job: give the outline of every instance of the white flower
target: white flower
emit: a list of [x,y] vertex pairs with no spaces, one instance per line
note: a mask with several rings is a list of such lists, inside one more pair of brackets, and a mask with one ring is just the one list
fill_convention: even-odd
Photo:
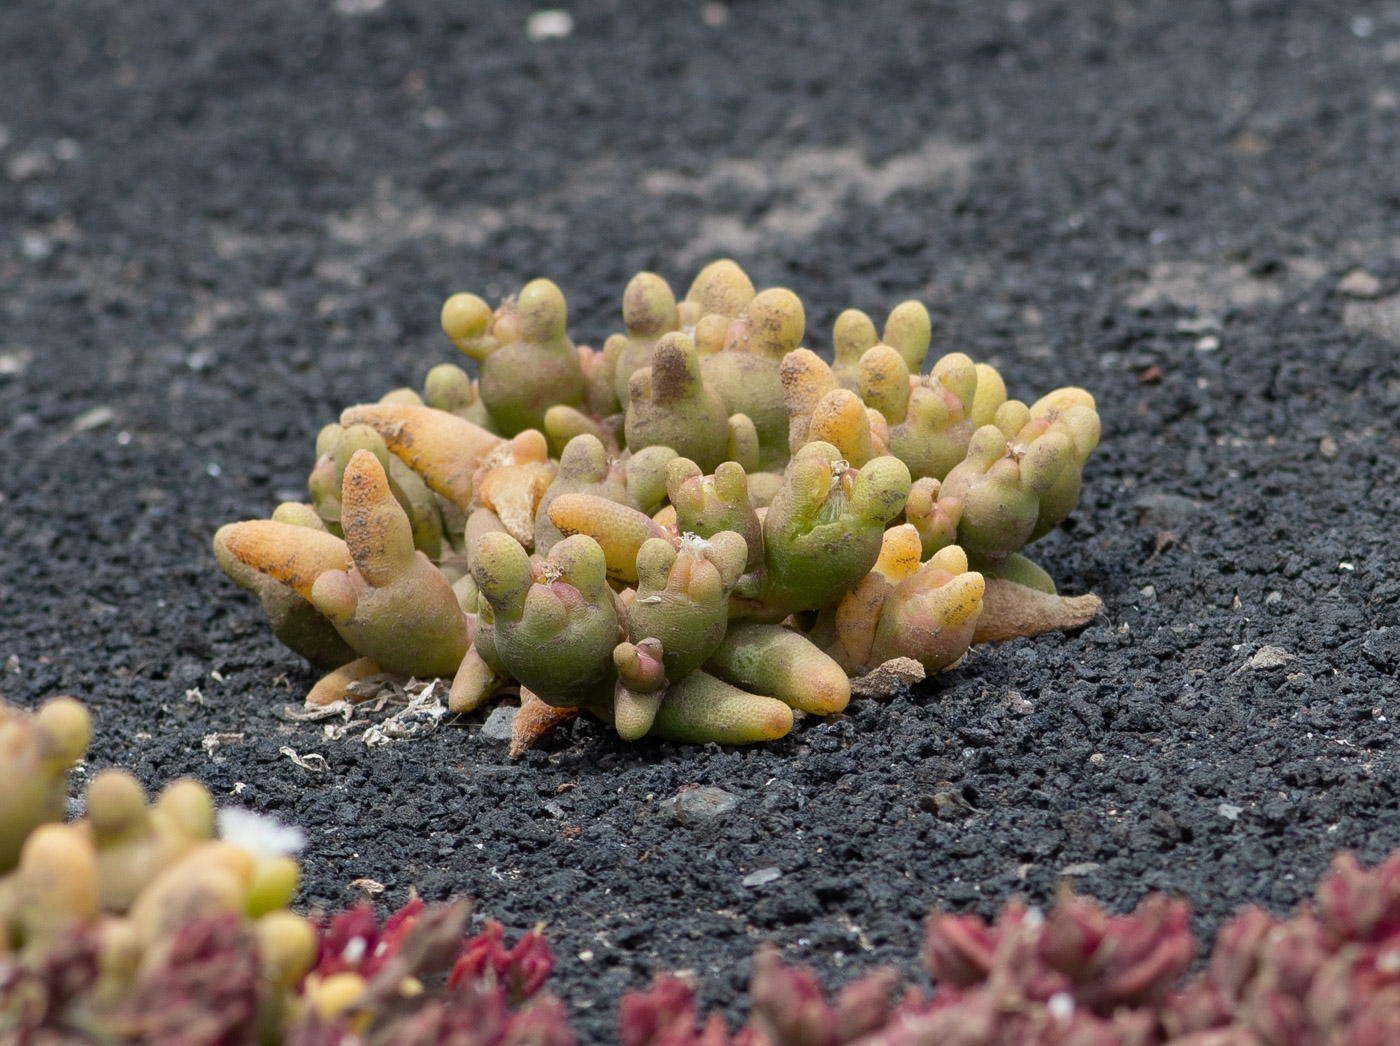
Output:
[[1075,1002],[1072,996],[1065,992],[1055,992],[1048,1001],[1047,1007],[1053,1019],[1060,1025],[1066,1025],[1072,1018],[1075,1011]]
[[257,858],[286,856],[300,851],[306,844],[306,836],[299,827],[283,825],[273,817],[235,807],[224,807],[217,812],[218,834],[223,840],[237,846]]

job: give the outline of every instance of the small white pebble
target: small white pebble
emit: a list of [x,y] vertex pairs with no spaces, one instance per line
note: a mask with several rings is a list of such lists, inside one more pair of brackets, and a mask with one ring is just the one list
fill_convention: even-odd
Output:
[[566,38],[571,35],[574,27],[573,17],[569,12],[557,9],[544,9],[532,13],[526,23],[526,37],[533,42]]
[[371,13],[383,7],[387,0],[334,0],[332,7],[335,12],[342,15],[349,16]]
[[10,179],[18,182],[51,172],[53,168],[52,159],[46,152],[38,148],[31,148],[17,154],[7,166],[7,172]]
[[1214,352],[1220,348],[1220,339],[1212,334],[1199,338],[1195,345],[1196,350],[1202,352]]
[[1375,28],[1375,23],[1373,19],[1364,15],[1358,15],[1353,18],[1351,22],[1351,30],[1354,36],[1360,39],[1368,39],[1374,34]]
[[1380,280],[1373,274],[1363,269],[1354,269],[1346,274],[1338,283],[1337,290],[1341,293],[1350,297],[1366,299],[1378,296],[1381,290]]
[[216,462],[211,462],[206,465],[206,473],[211,477],[217,478],[221,476],[221,467]]
[[701,9],[701,21],[707,26],[714,28],[722,26],[728,21],[729,13],[727,6],[723,3],[717,2],[711,2],[703,5]]
[[46,260],[53,253],[53,244],[49,238],[40,233],[32,231],[27,231],[21,234],[20,242],[21,252],[27,260],[36,262]]

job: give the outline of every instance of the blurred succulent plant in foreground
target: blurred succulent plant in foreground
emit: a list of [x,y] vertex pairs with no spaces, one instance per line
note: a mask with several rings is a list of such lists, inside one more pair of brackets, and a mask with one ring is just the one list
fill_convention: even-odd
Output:
[[1251,907],[1220,928],[1204,970],[1187,978],[1195,953],[1186,902],[1152,893],[1127,915],[1113,917],[1095,902],[1064,888],[1048,913],[1012,899],[992,925],[977,917],[935,912],[927,921],[922,966],[935,986],[931,994],[909,986],[900,991],[901,972],[886,968],[866,975],[829,998],[813,971],[786,966],[772,948],[758,954],[750,986],[752,1006],[747,1022],[731,1036],[719,1013],[699,1022],[690,985],[674,976],[659,976],[649,991],[625,996],[618,1011],[621,1046],[1197,1046],[1378,1046],[1400,1042],[1400,863],[1399,851],[1374,870],[1363,869],[1350,854],[1338,855],[1311,903],[1286,920]]
[[[327,916],[303,917],[286,908],[297,885],[300,832],[237,808],[217,812],[202,784],[176,780],[151,803],[135,778],[110,768],[89,780],[82,819],[63,823],[62,804],[0,806],[0,825],[18,844],[18,862],[0,878],[0,1043],[138,1046],[574,1046],[563,1003],[543,990],[556,962],[538,926],[508,946],[502,926],[492,920],[471,935],[468,901],[426,904],[415,896],[382,920],[365,904]],[[1400,855],[1399,851],[1371,870],[1344,852],[1307,903],[1286,920],[1251,907],[1220,928],[1205,967],[1188,977],[1196,950],[1186,901],[1150,893],[1129,914],[1114,915],[1064,886],[1048,913],[1013,898],[990,925],[978,916],[936,911],[927,921],[921,962],[932,992],[910,985],[912,971],[878,968],[829,996],[812,970],[787,966],[771,945],[754,962],[748,1018],[733,1034],[719,1013],[699,1021],[691,982],[668,974],[619,1003],[617,1041],[624,1046],[1354,1046],[1389,1046],[1400,1041]],[[67,774],[50,761],[74,764],[87,744],[88,716],[77,702],[61,697],[33,714],[0,704],[0,781],[35,779],[66,796]]]
[[324,918],[308,918],[287,909],[299,881],[301,832],[237,807],[217,811],[204,785],[188,779],[172,782],[151,802],[136,779],[122,769],[105,769],[88,780],[82,819],[63,823],[69,769],[82,757],[91,725],[81,703],[58,697],[32,713],[0,704],[0,782],[6,789],[0,808],[0,836],[14,844],[15,859],[0,867],[0,1040],[8,1044],[143,1044],[147,1046],[235,1046],[245,1044],[451,1043],[573,1043],[558,1004],[539,991],[554,962],[541,935],[533,931],[507,949],[500,924],[488,922],[481,934],[468,935],[469,903],[428,906],[415,898],[381,924],[365,905]]
[[452,679],[451,708],[467,712],[509,685],[521,688],[517,752],[546,725],[585,711],[614,726],[622,737],[749,743],[783,736],[797,715],[838,713],[850,698],[849,680],[895,660],[928,674],[959,665],[971,643],[1083,626],[1101,605],[1094,596],[1060,597],[1048,573],[1019,551],[1063,522],[1078,501],[1083,465],[1100,437],[1093,397],[1081,388],[1058,388],[1030,405],[1010,399],[996,369],[953,351],[921,372],[933,336],[929,312],[914,300],[896,305],[880,334],[867,314],[849,309],[836,320],[833,365],[804,347],[804,304],[787,288],[757,289],[736,262],[706,265],[681,299],[656,273],[638,273],[623,293],[623,331],[595,351],[569,340],[564,294],[550,280],[536,279],[495,309],[473,294],[454,294],[442,308],[442,328],[480,376],[446,363],[431,369],[423,390],[395,389],[378,402],[350,406],[318,435],[307,504],[280,504],[270,518],[226,525],[214,537],[216,559],[231,579],[258,596],[279,640],[328,673],[307,698],[320,705],[350,696],[355,682],[379,673]]

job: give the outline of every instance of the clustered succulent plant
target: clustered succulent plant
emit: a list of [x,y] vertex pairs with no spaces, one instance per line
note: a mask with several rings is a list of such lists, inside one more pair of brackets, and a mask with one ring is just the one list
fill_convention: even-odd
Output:
[[454,294],[442,308],[442,329],[480,375],[446,362],[429,371],[422,393],[406,388],[346,410],[318,436],[309,503],[282,503],[269,518],[226,525],[213,540],[218,562],[234,581],[258,595],[279,640],[329,673],[309,693],[312,705],[344,699],[356,682],[381,673],[452,678],[450,709],[470,711],[509,683],[518,683],[534,730],[584,710],[613,725],[622,737],[748,743],[783,736],[797,713],[830,714],[846,706],[851,678],[901,658],[932,674],[959,663],[970,643],[1085,624],[1100,605],[1094,597],[1060,598],[1049,575],[1019,550],[1063,521],[1077,503],[1083,464],[1100,436],[1094,401],[1082,388],[1060,388],[1029,405],[1009,398],[998,372],[954,351],[920,374],[931,340],[930,314],[914,300],[896,306],[879,335],[867,314],[848,309],[836,321],[832,365],[803,347],[804,305],[783,287],[758,291],[737,263],[722,259],[703,268],[681,301],[659,275],[638,273],[623,293],[623,326],[599,351],[575,346],[566,333],[566,300],[555,283],[537,278],[494,310],[474,294]]
[[[120,770],[102,771],[88,783],[84,818],[62,824],[67,774],[88,743],[89,719],[79,703],[60,697],[32,714],[0,705],[0,784],[14,801],[0,806],[0,837],[13,845],[0,869],[0,1043],[130,1046],[574,1046],[563,1004],[543,990],[555,961],[538,927],[508,948],[498,922],[470,936],[466,901],[427,905],[415,897],[381,922],[367,904],[327,917],[306,918],[285,909],[300,869],[279,843],[289,830],[214,813],[210,796],[198,783],[177,780],[149,805],[136,781]],[[1400,1041],[1400,855],[1399,851],[1372,871],[1341,853],[1309,903],[1287,920],[1251,907],[1220,929],[1204,970],[1186,978],[1196,952],[1186,902],[1153,893],[1126,916],[1114,916],[1065,887],[1048,914],[1012,899],[991,926],[979,917],[935,912],[926,924],[923,964],[934,991],[904,986],[900,970],[877,969],[828,998],[812,970],[786,966],[772,947],[759,951],[750,983],[750,1017],[733,1035],[719,1013],[699,1021],[690,982],[667,974],[620,1002],[617,1040],[624,1046],[1389,1046]]]

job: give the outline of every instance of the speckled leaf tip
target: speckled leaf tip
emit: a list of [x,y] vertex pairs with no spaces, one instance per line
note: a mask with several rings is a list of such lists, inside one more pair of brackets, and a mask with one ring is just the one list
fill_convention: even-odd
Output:
[[945,352],[921,372],[934,340],[931,316],[916,300],[895,304],[881,330],[865,312],[849,308],[836,319],[831,364],[804,346],[807,310],[787,287],[758,288],[733,260],[705,265],[681,299],[657,273],[638,273],[623,291],[621,330],[596,350],[569,340],[564,292],[541,278],[493,308],[475,294],[454,294],[441,309],[442,330],[470,362],[432,367],[421,391],[397,388],[376,402],[351,406],[320,432],[305,505],[284,504],[268,519],[227,525],[214,537],[216,559],[234,581],[258,596],[278,638],[327,672],[308,698],[319,705],[350,696],[355,681],[380,672],[453,678],[449,707],[461,713],[517,686],[538,714],[522,715],[517,750],[559,719],[585,712],[615,726],[621,737],[747,743],[784,735],[798,714],[832,715],[850,700],[850,679],[902,658],[935,673],[959,665],[971,643],[1087,624],[1100,605],[1093,596],[1059,597],[1049,574],[1020,551],[1071,513],[1100,430],[1092,396],[1080,388],[1058,389],[1030,404],[1011,399],[995,369],[960,352]]

